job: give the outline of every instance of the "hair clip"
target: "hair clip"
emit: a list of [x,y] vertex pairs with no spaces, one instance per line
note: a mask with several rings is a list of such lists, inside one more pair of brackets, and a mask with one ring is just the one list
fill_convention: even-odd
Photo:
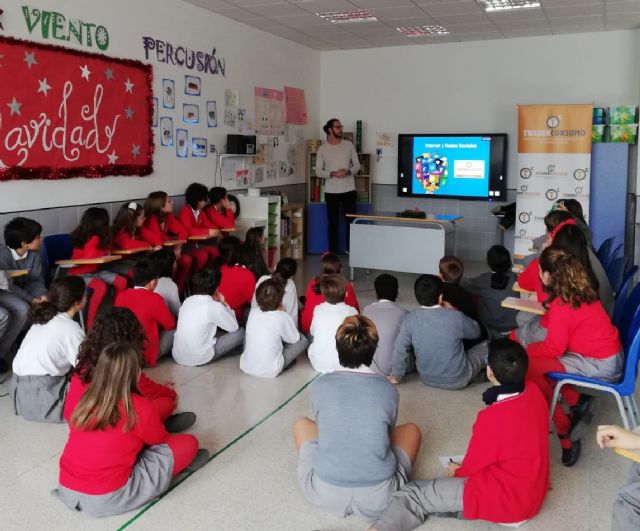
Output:
[[126,206],[131,210],[137,210],[138,206],[136,202],[131,202]]

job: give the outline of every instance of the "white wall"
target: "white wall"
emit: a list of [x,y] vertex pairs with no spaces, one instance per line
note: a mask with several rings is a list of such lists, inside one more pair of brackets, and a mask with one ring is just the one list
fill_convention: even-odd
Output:
[[[226,141],[226,134],[236,132],[223,127],[224,89],[240,89],[240,104],[253,114],[254,103],[253,90],[255,86],[281,89],[286,85],[305,89],[310,124],[305,128],[305,137],[317,136],[318,124],[320,53],[316,51],[217,15],[179,0],[111,0],[104,2],[77,0],[34,0],[33,7],[60,12],[68,18],[76,18],[106,26],[111,41],[105,55],[144,60],[142,36],[149,36],[183,45],[190,49],[209,51],[215,46],[218,56],[226,58],[226,77],[210,75],[150,60],[154,70],[154,94],[160,94],[162,77],[176,79],[176,108],[173,114],[174,127],[188,128],[190,136],[206,137],[222,151]],[[58,181],[26,181],[0,182],[0,213],[58,206],[98,203],[144,197],[153,190],[164,190],[171,194],[181,194],[190,181],[199,181],[212,186],[216,158],[210,154],[205,158],[177,159],[174,147],[161,147],[157,138],[153,174],[147,177],[111,177],[100,179],[74,179]],[[182,107],[181,93],[185,73],[201,77],[203,91],[200,101],[201,124],[186,126],[180,123]],[[36,29],[30,36],[21,9],[22,1],[3,5],[4,35],[61,45],[62,41],[42,39]],[[204,105],[205,100],[216,100],[218,110],[218,129],[207,128]],[[304,166],[298,165],[298,174],[288,178],[264,183],[271,186],[305,181]],[[69,43],[73,47],[94,52],[99,50]],[[3,103],[0,113],[7,111]]]
[[[640,93],[637,56],[638,48],[638,31],[622,31],[432,45],[397,47],[322,53],[321,62],[320,123],[334,116],[340,118],[348,130],[353,128],[357,119],[363,120],[363,151],[375,153],[375,131],[397,133],[466,133],[505,132],[509,134],[509,187],[514,188],[517,159],[517,103],[574,103],[593,102],[598,105],[637,104]],[[397,146],[384,149],[383,158],[374,169],[374,182],[396,184]]]

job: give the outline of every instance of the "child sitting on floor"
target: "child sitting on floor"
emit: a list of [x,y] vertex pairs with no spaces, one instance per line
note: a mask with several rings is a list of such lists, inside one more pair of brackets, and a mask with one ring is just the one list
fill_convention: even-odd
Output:
[[463,339],[476,339],[481,335],[478,323],[442,300],[442,282],[436,275],[422,275],[415,281],[414,288],[416,300],[422,307],[408,313],[403,320],[395,342],[390,381],[397,384],[407,373],[416,369],[423,383],[433,387],[448,389],[460,389],[465,387],[481,373],[485,365],[486,341],[464,351]]
[[[278,263],[273,274],[263,276],[256,282],[256,292],[258,286],[263,282],[269,279],[275,279],[284,285],[284,296],[282,302],[285,311],[291,316],[297,329],[299,319],[297,290],[293,278],[296,274],[297,270],[297,265],[296,260],[289,258],[282,258]],[[255,292],[251,304],[251,308],[254,309],[258,307]]]
[[30,318],[33,324],[27,333],[13,362],[13,374],[10,393],[15,413],[27,420],[42,422],[63,422],[64,401],[68,390],[70,369],[75,365],[79,347],[86,336],[74,318],[84,307],[86,300],[84,281],[80,277],[69,276],[53,282],[45,300],[35,304],[31,309]]
[[477,321],[476,311],[472,295],[460,284],[464,273],[464,264],[457,256],[447,255],[441,258],[439,262],[439,276],[442,281],[443,292],[442,296],[442,300],[447,302],[467,316]]
[[141,370],[140,357],[135,347],[127,343],[112,343],[101,352],[94,370],[93,379],[75,408],[69,423],[69,437],[60,459],[59,487],[52,492],[72,510],[85,512],[97,517],[119,514],[137,508],[158,496],[167,490],[173,477],[191,465],[191,471],[204,465],[210,456],[207,450],[198,450],[198,440],[192,435],[169,435],[152,403],[137,392],[136,384]]
[[298,483],[307,501],[342,517],[355,514],[371,520],[379,516],[393,493],[407,482],[421,444],[421,431],[415,424],[396,425],[399,397],[397,390],[387,380],[370,369],[378,338],[374,323],[364,316],[354,316],[346,318],[338,329],[335,338],[340,364],[339,371],[321,376],[312,386],[311,395],[314,421],[304,417],[297,420],[294,426],[294,441],[299,453],[297,471]]
[[320,281],[320,289],[325,302],[317,305],[314,311],[310,331],[312,338],[312,342],[308,350],[308,356],[313,367],[317,372],[325,373],[340,369],[335,340],[336,331],[345,319],[358,313],[356,309],[346,304],[345,299],[347,287],[346,279],[338,275],[323,275]]
[[162,296],[174,317],[177,318],[181,306],[179,288],[177,284],[172,277],[175,269],[176,259],[175,252],[171,249],[164,248],[150,255],[149,258],[156,268],[159,276],[157,284],[154,291]]
[[256,290],[256,297],[258,308],[251,309],[246,328],[245,347],[240,359],[240,369],[247,374],[260,377],[275,377],[294,363],[299,355],[307,349],[308,342],[305,338],[301,338],[293,319],[284,309],[282,302],[284,294],[284,288],[281,282],[275,279],[268,279],[261,283]]
[[253,273],[248,269],[243,261],[242,247],[239,239],[234,236],[228,236],[219,243],[220,255],[213,267],[219,267],[221,275],[219,290],[229,305],[234,311],[239,324],[244,325],[253,295],[255,290],[256,280]]
[[[306,288],[304,304],[300,317],[300,331],[305,334],[309,334],[314,311],[316,306],[324,302],[324,298],[321,293],[320,286],[320,280],[325,275],[340,275],[342,271],[342,264],[338,255],[329,252],[324,254],[321,259],[320,266],[320,274],[314,279],[310,281]],[[357,314],[359,310],[359,305],[353,287],[351,283],[347,283],[347,287],[345,299],[345,303],[355,309]]]
[[388,274],[380,274],[373,283],[378,301],[370,304],[363,309],[362,314],[372,320],[376,326],[379,337],[378,344],[371,367],[375,371],[387,377],[391,372],[391,367],[394,345],[402,320],[407,312],[395,304],[398,294],[398,281],[395,276]]
[[192,283],[192,295],[185,300],[180,310],[172,353],[174,360],[181,365],[194,366],[205,364],[235,352],[243,343],[245,332],[244,328],[239,328],[235,314],[226,301],[219,289],[221,277],[219,270],[204,269],[195,274]]
[[544,399],[536,384],[524,382],[527,371],[527,355],[522,347],[508,338],[493,340],[489,346],[487,377],[495,385],[483,393],[483,400],[487,407],[478,413],[466,454],[461,464],[450,462],[449,467],[449,478],[410,482],[394,494],[388,507],[371,528],[379,531],[406,531],[418,527],[432,514],[473,520],[478,519],[515,526],[535,516],[542,506],[549,484],[548,410]]
[[174,318],[162,296],[154,292],[158,279],[158,271],[154,264],[148,259],[142,259],[135,264],[133,276],[134,288],[128,289],[117,296],[114,306],[127,308],[133,311],[145,330],[147,337],[147,347],[144,354],[145,364],[152,367],[156,365],[158,359],[171,353],[174,331],[176,323]]

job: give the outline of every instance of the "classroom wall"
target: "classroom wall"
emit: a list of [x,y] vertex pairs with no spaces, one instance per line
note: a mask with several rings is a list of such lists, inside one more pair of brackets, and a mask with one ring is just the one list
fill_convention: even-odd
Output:
[[374,167],[373,203],[375,209],[392,210],[419,207],[427,212],[460,214],[466,218],[459,226],[458,253],[463,258],[482,259],[487,248],[497,240],[496,223],[489,213],[496,203],[454,200],[398,198],[396,193],[397,147],[394,136],[400,133],[462,133],[505,132],[509,134],[508,185],[511,189],[506,200],[514,201],[517,170],[517,104],[593,102],[604,106],[627,103],[637,105],[640,94],[639,69],[636,57],[640,47],[638,31],[620,31],[499,40],[354,50],[321,53],[320,123],[333,116],[341,119],[347,130],[354,128],[356,119],[363,120],[363,151],[376,154],[376,132],[392,133],[395,146],[383,148],[382,158]]
[[[145,60],[142,36],[148,36],[182,45],[194,50],[217,50],[216,55],[225,59],[226,65],[225,77],[215,76],[149,60],[154,69],[154,94],[159,95],[163,78],[176,79],[176,109],[171,111],[175,127],[188,128],[190,138],[194,136],[206,137],[220,152],[224,151],[227,133],[238,132],[223,126],[225,89],[240,89],[240,106],[254,115],[254,86],[281,89],[286,85],[305,89],[310,124],[302,128],[305,139],[318,129],[320,52],[305,47],[178,0],[110,0],[106,2],[88,2],[81,0],[35,0],[31,7],[60,12],[68,18],[76,18],[105,26],[109,32],[110,44],[104,55],[132,59]],[[111,177],[100,179],[73,179],[61,181],[24,181],[0,182],[0,213],[16,212],[42,208],[117,202],[146,196],[152,190],[164,190],[173,195],[182,194],[189,183],[196,180],[212,186],[217,158],[209,153],[206,158],[177,159],[175,147],[160,147],[155,127],[156,136],[153,174],[146,177]],[[66,46],[95,52],[99,49],[43,38],[37,26],[30,35],[21,8],[22,2],[3,6],[4,35]],[[202,79],[202,96],[198,98],[201,116],[200,125],[181,125],[184,77],[187,73]],[[218,128],[208,128],[204,114],[205,100],[216,100],[218,113]],[[300,163],[294,176],[264,183],[273,187],[305,182],[304,164]],[[281,140],[277,158],[286,160],[286,143]],[[49,216],[58,220],[64,213],[49,212]],[[69,218],[75,218],[77,213],[70,213]]]

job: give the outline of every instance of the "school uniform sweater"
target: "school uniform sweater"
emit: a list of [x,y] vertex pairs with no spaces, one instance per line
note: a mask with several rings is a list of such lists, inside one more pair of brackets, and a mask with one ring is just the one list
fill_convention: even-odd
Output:
[[47,293],[47,289],[45,285],[40,253],[36,251],[27,251],[23,256],[19,256],[14,250],[0,244],[0,270],[9,270],[26,269],[29,271],[27,275],[15,278],[9,283],[8,288],[9,292],[24,300],[30,304],[34,298],[37,298]]
[[178,316],[181,305],[178,286],[170,277],[160,277],[154,292],[162,296],[168,307],[174,317]]
[[291,344],[300,340],[300,335],[292,319],[288,313],[278,310],[265,312],[256,307],[250,312],[246,327],[245,346],[240,358],[240,369],[244,372],[253,376],[271,378],[276,377],[282,370],[284,366],[283,347],[283,342]]
[[172,213],[166,213],[164,222],[160,222],[157,215],[152,215],[145,219],[142,235],[144,239],[153,245],[162,245],[165,241],[177,239],[180,240],[186,240],[189,234],[189,232],[182,224],[179,220],[174,217]]
[[190,236],[203,235],[209,234],[210,229],[215,229],[215,227],[203,211],[195,211],[188,205],[184,205],[178,215],[178,219],[187,230]]
[[176,324],[175,320],[162,296],[147,289],[142,287],[137,287],[121,292],[116,298],[114,306],[128,308],[133,312],[144,329],[147,337],[146,349],[144,354],[145,362],[152,367],[156,365],[159,352],[159,327],[165,330],[169,330],[174,329]]
[[478,519],[503,523],[513,523],[532,518],[539,512],[549,486],[549,463],[548,410],[544,397],[535,384],[527,383],[524,391],[518,395],[495,402],[478,413],[466,454],[459,468],[455,471],[455,477],[466,478],[463,493],[463,514],[466,519]]
[[39,376],[44,375],[59,376],[67,374],[71,368],[75,365],[79,347],[85,336],[80,326],[65,312],[60,312],[45,324],[36,324],[32,325],[21,344],[13,363],[13,372],[19,376]]
[[375,371],[387,377],[391,372],[391,368],[394,343],[400,327],[402,320],[407,313],[407,311],[401,308],[391,301],[382,299],[365,307],[362,312],[362,315],[371,319],[374,323],[378,332],[379,339],[378,343],[371,367]]
[[585,357],[600,359],[605,359],[617,354],[622,351],[617,328],[612,324],[602,305],[599,301],[589,304],[581,304],[577,309],[559,299],[554,299],[551,303],[547,314],[548,318],[547,335],[544,341],[528,344],[527,351],[530,356],[541,358],[557,358],[568,352],[579,354]]
[[204,210],[211,223],[216,227],[220,229],[227,228],[233,228],[235,223],[235,217],[233,211],[227,208],[224,214],[216,209],[213,205],[208,205]]
[[[313,290],[318,280],[314,279],[307,285],[305,296],[305,304],[300,316],[300,329],[304,334],[309,334],[311,324],[315,307],[320,304],[325,302],[325,298],[321,293],[317,293]],[[354,308],[359,312],[360,308],[352,284],[348,283],[344,302],[348,305]]]
[[[137,382],[137,388],[141,395],[152,402],[162,398],[167,398],[171,400],[175,403],[177,400],[177,394],[175,390],[170,387],[158,383],[151,379],[143,372],[141,372]],[[78,373],[73,373],[70,382],[63,410],[63,417],[68,423],[75,408],[87,389],[89,384],[83,384]]]
[[122,228],[114,238],[113,243],[114,249],[120,249],[124,250],[133,249],[146,248],[151,247],[149,243],[139,238],[132,236],[128,230]]
[[235,332],[239,327],[234,311],[223,304],[215,300],[209,295],[198,294],[188,297],[180,308],[175,336],[172,351],[173,358],[179,365],[196,366],[207,363],[213,359],[215,352],[216,335],[219,328],[227,332]]
[[[355,149],[352,143],[346,140],[342,140],[337,144],[323,143],[318,150],[316,160],[316,175],[320,178],[325,179],[325,193],[343,193],[355,190],[355,181],[354,177],[360,169],[360,163]],[[331,177],[330,173],[341,169],[349,169],[349,174],[344,177]]]
[[476,309],[474,304],[473,297],[465,288],[458,284],[444,281],[442,282],[443,289],[442,300],[450,303],[450,304],[467,316],[477,321]]
[[[291,317],[297,328],[299,319],[298,310],[298,300],[296,286],[292,279],[287,279],[285,286],[285,290],[282,302],[282,304],[285,310]],[[271,278],[272,278],[272,275],[265,275],[260,277],[256,284],[256,290],[262,282]],[[252,298],[251,307],[253,309],[258,308],[255,292]]]
[[243,315],[243,309],[245,305],[250,305],[253,295],[255,291],[256,281],[255,277],[251,271],[243,266],[237,264],[233,266],[225,265],[221,267],[221,281],[218,289],[223,295],[228,305],[234,310],[237,319],[242,319]]
[[[529,264],[518,276],[517,280],[520,287],[526,290],[535,292],[536,296],[538,302],[542,303],[548,298],[548,294],[543,289],[543,285],[539,275],[539,258],[534,258]],[[548,326],[548,313],[546,313],[540,317],[540,326],[546,329]]]
[[343,302],[335,304],[331,304],[327,302],[324,302],[315,307],[312,324],[309,330],[314,339],[308,349],[308,356],[313,367],[317,372],[326,373],[341,369],[338,357],[335,338],[337,330],[346,318],[358,314],[357,310]]
[[124,486],[128,481],[139,453],[144,447],[164,443],[170,438],[150,400],[132,392],[132,402],[136,417],[136,423],[131,431],[123,431],[125,420],[124,404],[120,404],[121,417],[115,426],[110,426],[102,430],[82,431],[70,425],[69,437],[60,459],[59,483],[64,487],[87,495],[100,495],[113,492]]
[[508,281],[503,289],[496,289],[491,287],[491,281],[493,273],[489,272],[470,279],[463,279],[461,283],[464,288],[468,290],[471,294],[478,297],[478,319],[489,328],[501,332],[505,332],[517,328],[516,315],[518,311],[511,309],[502,307],[501,302],[507,297],[514,295],[513,288],[516,276],[512,273],[507,273]]
[[[71,258],[74,259],[87,259],[98,258],[109,254],[109,251],[102,247],[98,236],[94,235],[87,241],[83,247],[74,247]],[[99,269],[99,264],[87,264],[74,267],[68,269],[68,273],[74,275],[93,274]]]

